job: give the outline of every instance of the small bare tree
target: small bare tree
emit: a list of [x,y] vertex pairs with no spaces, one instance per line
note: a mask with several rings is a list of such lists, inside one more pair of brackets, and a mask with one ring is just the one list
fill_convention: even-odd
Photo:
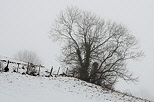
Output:
[[68,7],[66,10],[61,12],[51,29],[51,37],[55,40],[57,40],[65,42],[65,44],[62,49],[63,56],[63,60],[61,61],[70,66],[71,68],[75,69],[78,73],[78,77],[83,80],[87,81],[100,85],[110,88],[113,88],[113,86],[116,82],[118,78],[122,78],[126,81],[133,81],[131,82],[137,81],[137,78],[134,78],[131,73],[127,70],[126,65],[126,61],[130,59],[135,59],[139,58],[143,56],[143,52],[139,51],[136,50],[138,50],[137,46],[138,42],[134,36],[129,34],[129,32],[125,26],[110,21],[106,21],[103,19],[90,12],[83,11],[77,8],[73,7]]
[[41,61],[36,53],[32,51],[25,50],[23,51],[19,51],[19,52],[15,54],[15,58],[22,61],[28,62],[39,65],[41,64]]

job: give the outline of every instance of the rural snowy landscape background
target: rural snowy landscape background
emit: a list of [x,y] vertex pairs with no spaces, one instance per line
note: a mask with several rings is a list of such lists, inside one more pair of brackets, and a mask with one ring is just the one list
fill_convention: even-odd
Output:
[[[133,72],[135,76],[139,77],[139,82],[134,84],[125,82],[120,80],[116,85],[115,89],[123,92],[129,92],[135,96],[154,101],[154,78],[153,80],[154,74],[153,64],[154,50],[153,42],[154,36],[154,19],[153,21],[154,15],[154,1],[152,0],[118,0],[70,0],[15,0],[0,0],[0,57],[5,56],[11,58],[13,58],[16,53],[21,50],[30,50],[36,52],[39,56],[42,62],[46,69],[50,69],[52,65],[56,71],[59,67],[64,68],[59,62],[57,57],[59,57],[61,45],[58,42],[54,43],[49,37],[49,32],[51,29],[52,24],[57,16],[61,10],[63,10],[68,6],[75,6],[83,10],[90,11],[100,16],[107,20],[115,21],[124,25],[130,30],[130,33],[134,35],[139,41],[140,47],[139,49],[145,51],[145,56],[138,61],[127,61],[127,67],[129,71]],[[18,90],[16,94],[20,94],[19,97],[21,96],[26,102],[28,101],[23,96],[32,97],[28,95],[29,86],[31,81],[37,82],[32,85],[33,86],[39,84],[36,88],[40,88],[42,91],[42,93],[36,91],[32,94],[36,94],[35,99],[44,94],[48,94],[47,90],[55,91],[58,95],[51,94],[55,97],[55,101],[58,97],[56,96],[61,95],[60,92],[65,93],[69,91],[74,91],[73,89],[69,90],[69,87],[73,87],[71,85],[76,85],[75,82],[71,81],[66,84],[63,87],[59,81],[65,81],[70,80],[64,78],[53,79],[53,84],[51,84],[52,82],[48,82],[49,78],[39,78],[38,81],[35,77],[29,76],[26,77],[18,74],[6,73],[0,74],[0,99],[4,97],[4,102],[13,102],[13,101],[6,99],[9,98],[5,93],[9,93],[9,95],[16,90]],[[65,94],[76,99],[80,97],[82,101],[85,100],[85,102],[94,102],[98,98],[96,97],[90,100],[81,96],[85,93],[82,94],[77,97],[73,96],[74,94],[78,93],[79,89],[85,90],[79,87],[83,86],[81,84],[75,91],[76,93],[70,94]],[[17,85],[20,87],[14,87],[18,89],[9,88],[10,87],[18,86],[10,83],[19,83],[20,80],[22,83]],[[41,101],[47,100],[51,96],[47,96],[40,100]],[[62,86],[59,90],[52,89],[55,85],[57,89],[59,85]],[[19,89],[24,84],[23,88],[27,89],[27,92],[21,93],[26,90]],[[89,94],[87,97],[90,99],[93,94]],[[15,95],[10,96],[10,98],[13,99],[13,97],[18,97]],[[22,79],[28,82],[27,83],[23,82]],[[48,90],[48,86],[48,85],[52,85]],[[68,97],[63,94],[62,97]],[[15,98],[14,102],[18,99],[19,98]],[[71,80],[76,80],[71,78],[69,79]],[[98,94],[97,90],[95,94]],[[110,99],[114,102],[115,100]],[[73,84],[68,84],[73,82]],[[110,95],[106,97],[111,97]],[[44,88],[41,87],[45,87],[45,91]],[[6,90],[2,89],[6,88]],[[67,90],[66,92],[63,90]]]

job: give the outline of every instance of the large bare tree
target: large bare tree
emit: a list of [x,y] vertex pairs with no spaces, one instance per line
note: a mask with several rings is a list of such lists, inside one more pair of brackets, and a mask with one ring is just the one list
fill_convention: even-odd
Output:
[[134,36],[129,34],[129,33],[128,29],[124,26],[110,21],[106,21],[103,19],[90,12],[80,10],[80,9],[73,7],[67,7],[65,11],[61,11],[60,15],[58,17],[52,27],[50,35],[54,40],[58,40],[64,42],[64,45],[62,49],[62,53],[63,55],[62,60],[66,65],[70,65],[74,72],[76,71],[77,75],[80,79],[94,83],[105,87],[112,88],[118,78],[122,78],[126,81],[133,81],[131,82],[137,81],[137,78],[134,78],[131,73],[127,70],[126,65],[126,61],[130,59],[136,59],[143,56],[143,53],[140,51],[138,51],[138,42]]

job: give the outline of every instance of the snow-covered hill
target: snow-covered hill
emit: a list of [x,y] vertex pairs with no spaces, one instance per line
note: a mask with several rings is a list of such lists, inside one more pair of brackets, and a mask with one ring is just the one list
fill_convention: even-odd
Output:
[[[10,71],[8,72],[0,72],[0,102],[46,102],[50,101],[59,102],[150,102],[147,100],[143,99],[132,96],[127,95],[117,91],[109,90],[93,84],[71,77],[61,77],[63,76],[55,77],[45,77],[45,74],[50,74],[45,72],[48,69],[42,68],[41,71],[41,76],[37,76],[23,75],[20,73],[25,72],[26,72],[26,69],[21,68],[27,63],[24,62],[2,56],[0,56],[0,60],[2,61],[3,59],[2,65],[3,69],[6,65],[8,60],[11,62],[16,62],[14,63],[10,63],[9,65]],[[17,63],[21,62],[19,63],[21,63],[19,67],[19,73],[13,72],[13,70],[17,68]],[[3,61],[5,60],[6,62]]]
[[134,97],[125,95],[118,92],[111,91],[96,85],[71,77],[37,77],[26,75],[22,75],[18,73],[14,73],[8,72],[6,73],[0,73],[0,102],[46,102],[50,101],[55,102],[149,102],[149,101]]

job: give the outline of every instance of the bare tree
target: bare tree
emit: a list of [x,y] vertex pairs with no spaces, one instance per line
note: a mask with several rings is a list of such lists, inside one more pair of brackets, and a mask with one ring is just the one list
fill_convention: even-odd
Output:
[[28,62],[39,65],[40,63],[41,65],[41,61],[38,56],[35,52],[31,51],[23,50],[25,51],[19,51],[19,52],[15,54],[15,58],[22,61]]
[[83,11],[77,8],[73,7],[69,7],[64,11],[62,11],[56,20],[51,29],[51,33],[50,33],[52,38],[57,41],[57,40],[65,42],[65,43],[62,49],[63,57],[62,62],[63,62],[68,65],[74,70],[78,71],[78,77],[83,80],[87,81],[100,85],[110,88],[114,87],[113,86],[116,82],[118,78],[122,78],[126,81],[133,81],[131,82],[137,81],[137,78],[134,78],[131,73],[127,70],[126,65],[126,60],[139,58],[143,56],[143,52],[141,51],[137,51],[138,49],[138,42],[134,36],[129,34],[129,32],[125,26],[110,21],[106,21],[103,19],[90,12]]

